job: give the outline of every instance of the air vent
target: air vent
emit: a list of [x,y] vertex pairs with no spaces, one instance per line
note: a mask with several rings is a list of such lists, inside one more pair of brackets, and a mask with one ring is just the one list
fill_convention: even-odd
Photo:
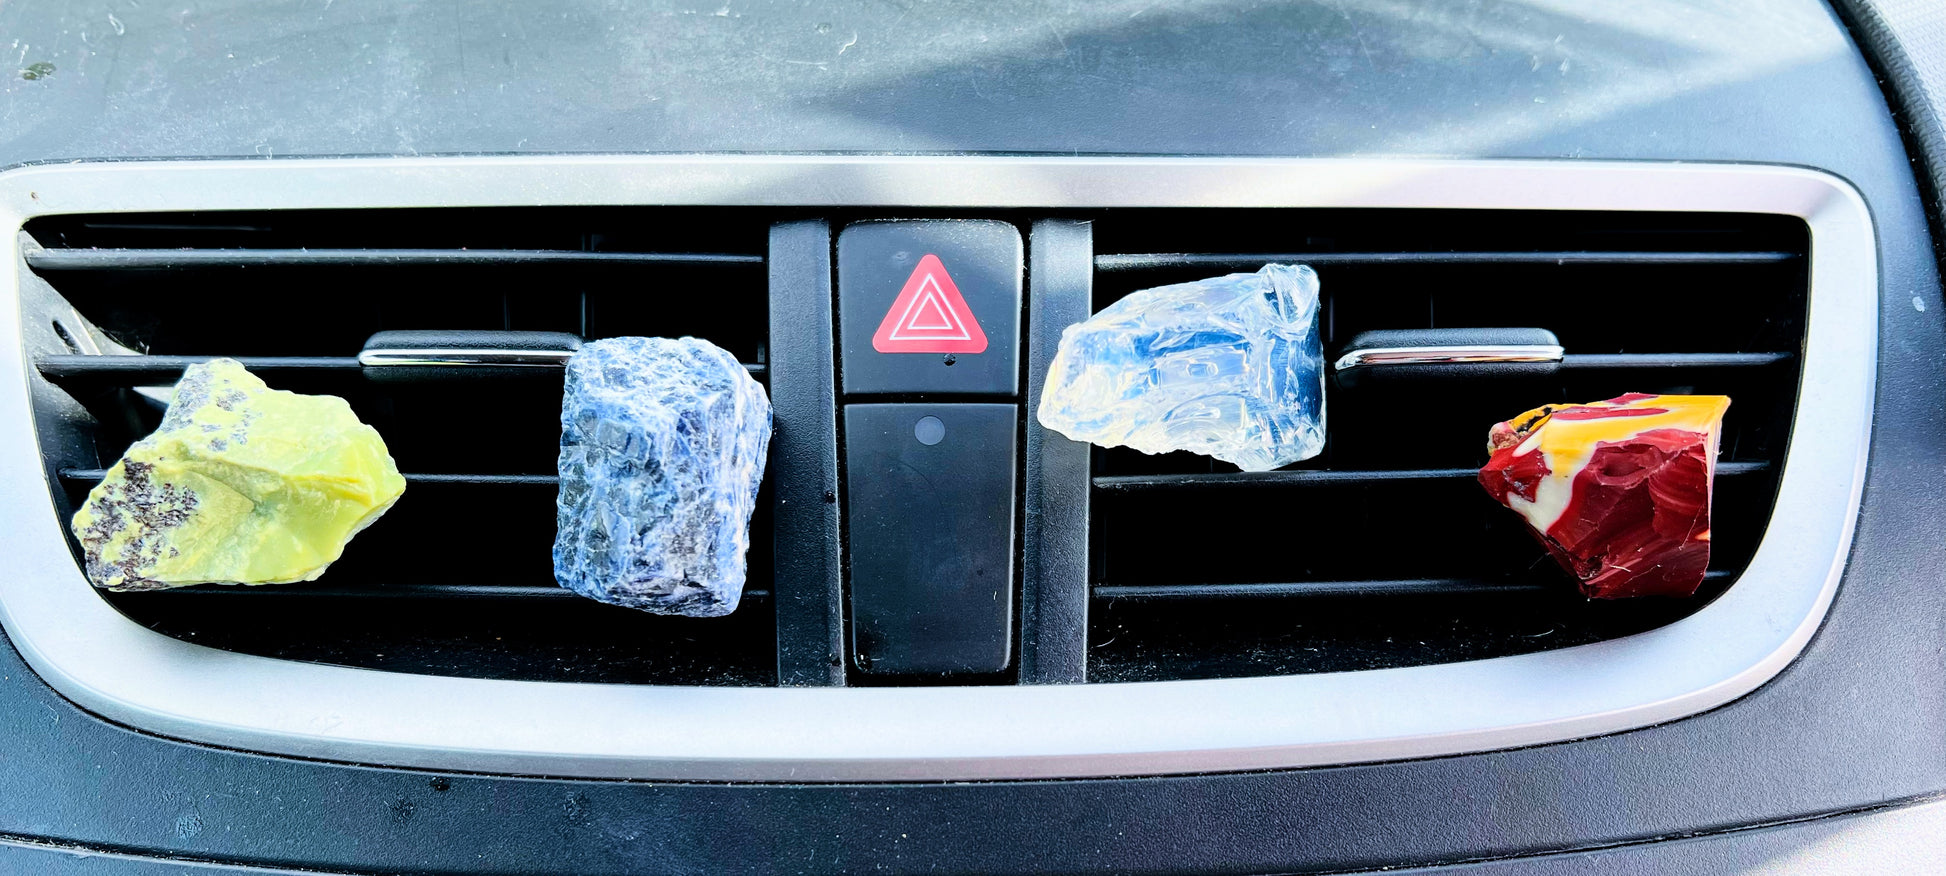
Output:
[[[1456,754],[1628,730],[1709,710],[1766,683],[1804,647],[1837,589],[1858,508],[1873,404],[1878,294],[1870,213],[1843,182],[1808,169],[1698,164],[869,156],[594,156],[71,164],[0,172],[1,271],[0,349],[0,623],[21,655],[58,691],[110,720],[197,743],[340,761],[535,775],[798,782],[1111,776],[1296,767]],[[1326,453],[1285,471],[1247,475],[1198,457],[1090,449],[1020,420],[1016,656],[1005,672],[957,678],[864,678],[846,647],[845,456],[833,283],[835,238],[851,222],[911,218],[1009,221],[1027,244],[1023,395],[980,396],[1031,411],[1061,328],[1137,289],[1287,261],[1312,264],[1322,276],[1328,354],[1363,330],[1489,327],[1551,329],[1567,357],[1554,372],[1429,386],[1403,378],[1332,387]],[[559,383],[493,372],[465,381],[417,364],[376,380],[356,358],[374,333],[396,330],[697,335],[729,349],[769,388],[777,419],[743,607],[727,619],[672,619],[591,603],[555,589],[550,569]],[[343,395],[385,436],[410,483],[406,497],[315,584],[102,595],[82,577],[64,522],[106,465],[157,423],[167,387],[192,360],[238,356],[278,387]],[[1695,600],[1585,603],[1519,526],[1472,482],[1488,424],[1543,402],[1603,399],[1629,390],[1729,394],[1709,581]]]
[[588,602],[554,585],[551,568],[561,372],[536,380],[414,370],[414,381],[368,377],[355,357],[374,332],[403,329],[556,331],[594,338],[636,334],[704,337],[736,354],[760,381],[767,378],[766,217],[732,210],[424,210],[65,216],[30,224],[26,262],[60,297],[29,330],[37,370],[92,416],[42,419],[75,433],[49,444],[66,450],[50,462],[64,518],[130,442],[156,427],[167,390],[187,363],[214,356],[237,357],[277,388],[340,395],[383,434],[409,484],[408,497],[357,540],[317,583],[255,588],[216,586],[104,595],[127,616],[152,629],[202,645],[271,657],[430,674],[535,680],[742,685],[774,684],[768,495],[754,518],[748,606],[726,620],[668,618]]
[[[1568,353],[1560,370],[1541,378],[1403,382],[1330,388],[1326,453],[1285,471],[1251,475],[1188,453],[1155,458],[1126,450],[1094,451],[1090,680],[1113,681],[1224,677],[1384,668],[1501,656],[1581,644],[1642,631],[1685,617],[1731,586],[1761,541],[1771,511],[1796,399],[1807,301],[1806,226],[1794,217],[1718,214],[1429,211],[1123,211],[1095,222],[1095,306],[1105,306],[1133,290],[1279,262],[1311,264],[1324,282],[1321,322],[1327,352],[1366,330],[1530,326],[1552,329]],[[1474,479],[1489,424],[1545,403],[1599,401],[1628,391],[1727,394],[1735,400],[1725,425],[1714,510],[1712,570],[1695,599],[1589,603],[1508,512],[1489,501]]]
[[[1806,226],[1796,218],[1752,215],[1313,210],[1125,210],[1076,216],[1092,226],[1095,310],[1137,289],[1284,262],[1312,264],[1323,278],[1322,331],[1329,351],[1362,330],[1530,325],[1554,330],[1569,353],[1560,370],[1545,378],[1332,386],[1326,454],[1280,473],[1246,474],[1199,456],[1092,450],[1087,679],[1102,682],[1294,674],[1451,662],[1571,646],[1642,631],[1682,618],[1729,587],[1762,538],[1790,429],[1806,310]],[[319,583],[271,588],[202,587],[106,597],[138,623],[187,641],[264,656],[423,673],[535,680],[758,685],[777,683],[768,500],[754,522],[748,605],[727,621],[666,618],[586,602],[552,585],[550,561],[559,380],[368,379],[354,355],[373,332],[406,329],[560,331],[586,336],[699,334],[729,349],[767,379],[765,216],[733,211],[446,211],[63,216],[30,225],[26,261],[86,322],[51,323],[36,368],[88,410],[80,436],[56,443],[82,452],[53,466],[65,515],[129,443],[156,425],[159,396],[185,363],[218,354],[238,357],[282,387],[341,395],[385,434],[411,485],[410,499],[372,528]],[[1733,397],[1719,472],[1711,578],[1697,599],[1588,603],[1473,478],[1488,423],[1543,403],[1595,400],[1630,391],[1723,393]],[[136,356],[80,349],[92,329]],[[1056,638],[1030,614],[1028,638]]]

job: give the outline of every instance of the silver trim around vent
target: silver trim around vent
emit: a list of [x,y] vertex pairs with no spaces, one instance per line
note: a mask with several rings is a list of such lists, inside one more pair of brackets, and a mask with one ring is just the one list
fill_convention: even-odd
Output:
[[943,208],[1308,207],[1730,211],[1801,216],[1811,229],[1811,303],[1798,414],[1769,530],[1739,583],[1693,616],[1641,635],[1554,651],[1456,664],[1290,677],[1061,686],[822,689],[729,689],[545,683],[432,677],[298,663],[214,650],[151,632],[119,614],[87,585],[64,544],[36,448],[19,320],[20,235],[0,234],[8,271],[0,272],[0,557],[0,622],[32,667],[69,699],[114,721],[184,740],[297,756],[436,769],[569,776],[777,781],[940,780],[1158,774],[1323,765],[1446,755],[1575,739],[1679,719],[1732,701],[1768,681],[1800,652],[1821,621],[1842,574],[1862,488],[1875,384],[1878,281],[1873,227],[1864,201],[1846,182],[1812,170],[1770,166],[1580,162],[961,157],[602,156],[551,158],[442,158],[74,164],[0,172],[0,221],[12,229],[46,213],[454,206],[674,204]]

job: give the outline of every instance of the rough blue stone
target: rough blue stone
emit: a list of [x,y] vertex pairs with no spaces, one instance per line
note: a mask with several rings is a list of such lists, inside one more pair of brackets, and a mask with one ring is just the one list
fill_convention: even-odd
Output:
[[702,617],[728,615],[737,607],[745,580],[750,519],[762,477],[772,425],[766,392],[731,354],[703,340],[625,337],[585,344],[568,363],[562,408],[557,537],[553,553],[555,577],[563,587],[593,599],[659,613]]
[[1309,266],[1268,265],[1259,271],[1137,291],[1064,331],[1036,414],[1042,424],[1073,439],[1110,447],[1126,445],[1148,453],[1188,450],[1233,463],[1247,471],[1269,470],[1317,455],[1325,442],[1324,369],[1318,326],[1319,278]]

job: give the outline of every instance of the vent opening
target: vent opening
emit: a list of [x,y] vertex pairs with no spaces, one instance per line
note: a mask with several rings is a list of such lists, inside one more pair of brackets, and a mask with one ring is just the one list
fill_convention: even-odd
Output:
[[[1736,214],[1440,211],[1127,211],[1106,212],[1095,221],[1097,310],[1138,289],[1284,262],[1313,264],[1322,279],[1321,329],[1327,356],[1361,330],[1533,326],[1555,331],[1569,356],[1549,378],[1328,388],[1328,442],[1322,456],[1277,473],[1251,475],[1187,452],[1153,457],[1125,449],[1094,450],[1089,680],[1102,682],[1290,674],[1441,663],[1547,650],[1640,632],[1686,617],[1724,591],[1751,557],[1769,518],[1795,404],[1807,301],[1807,228],[1795,218]],[[1515,517],[1488,499],[1473,478],[1491,423],[1545,403],[1595,401],[1631,391],[1730,395],[1714,502],[1712,574],[1693,600],[1584,601]]]
[[276,388],[341,396],[382,435],[409,484],[407,498],[357,538],[319,582],[258,588],[207,586],[172,591],[102,595],[129,617],[157,631],[212,647],[295,660],[464,677],[633,683],[760,685],[776,683],[774,617],[768,609],[772,549],[767,488],[753,520],[746,606],[727,619],[670,618],[594,603],[555,587],[551,569],[561,384],[557,374],[541,379],[405,382],[368,380],[354,359],[368,336],[391,329],[567,331],[591,339],[624,335],[695,335],[727,348],[766,380],[768,302],[764,266],[769,216],[728,210],[475,210],[316,211],[52,217],[29,224],[28,265],[110,341],[138,356],[77,356],[67,343],[34,352],[41,372],[93,416],[71,421],[93,450],[50,461],[62,514],[68,516],[130,443],[154,429],[183,362],[213,356],[238,357]]
[[[1092,222],[1095,310],[1139,289],[1285,262],[1313,264],[1323,280],[1321,323],[1327,358],[1357,332],[1378,329],[1533,326],[1555,331],[1569,356],[1553,376],[1432,385],[1390,383],[1329,390],[1329,436],[1324,455],[1277,473],[1246,474],[1198,455],[1092,450],[1087,680],[1100,682],[1278,675],[1443,663],[1548,650],[1641,632],[1685,617],[1725,591],[1753,555],[1769,516],[1790,431],[1805,329],[1808,231],[1798,218],[1744,214],[1385,210],[1131,209],[1066,213]],[[368,381],[353,357],[373,332],[397,329],[564,331],[591,339],[629,334],[702,336],[735,353],[759,380],[771,380],[766,237],[785,211],[602,208],[320,211],[49,217],[29,224],[28,265],[109,342],[141,355],[81,355],[66,322],[29,348],[42,375],[72,396],[88,416],[66,418],[47,460],[65,516],[125,448],[160,422],[163,393],[187,360],[236,356],[279,388],[340,395],[382,433],[410,484],[408,498],[362,535],[321,582],[272,588],[205,587],[104,597],[138,623],[185,640],[263,656],[440,675],[618,683],[766,685],[778,684],[771,493],[781,471],[775,458],[753,521],[746,605],[728,619],[665,618],[585,601],[555,587],[551,572],[559,380]],[[1543,403],[1592,401],[1631,391],[1730,394],[1715,501],[1711,575],[1696,599],[1590,603],[1473,480],[1490,423]],[[838,209],[819,214],[839,221],[878,215]]]

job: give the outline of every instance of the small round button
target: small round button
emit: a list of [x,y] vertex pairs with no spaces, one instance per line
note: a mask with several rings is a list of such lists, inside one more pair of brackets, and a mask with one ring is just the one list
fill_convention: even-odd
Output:
[[938,418],[934,416],[925,416],[917,421],[914,428],[915,438],[921,443],[929,446],[936,445],[942,441],[946,431],[944,423]]

